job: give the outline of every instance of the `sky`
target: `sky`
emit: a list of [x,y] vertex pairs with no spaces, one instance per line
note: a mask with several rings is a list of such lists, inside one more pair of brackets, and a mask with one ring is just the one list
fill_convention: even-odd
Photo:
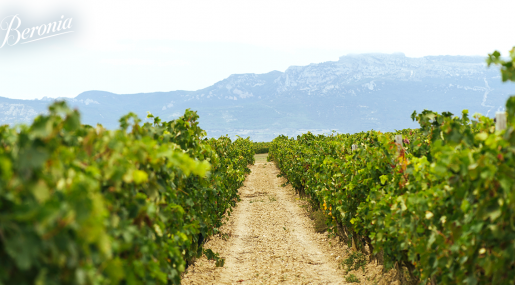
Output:
[[[51,1],[2,0],[0,4],[0,47],[8,35],[12,36],[0,49],[0,97],[19,99],[32,99],[45,97],[72,97],[89,90],[101,90],[121,94],[181,90],[196,90],[205,88],[233,74],[250,73],[265,73],[275,70],[284,71],[290,66],[299,66],[328,61],[337,61],[339,57],[348,54],[377,52],[384,53],[402,52],[408,57],[421,57],[429,55],[472,55],[485,56],[497,49],[504,55],[515,45],[511,12],[515,10],[515,0],[466,1],[456,0],[413,1],[409,0],[312,1],[294,0],[201,1],[193,0],[183,1],[85,0]],[[19,23],[20,34],[23,30],[69,19],[68,28],[54,33],[29,36],[15,44],[16,33],[8,28],[10,23]]]

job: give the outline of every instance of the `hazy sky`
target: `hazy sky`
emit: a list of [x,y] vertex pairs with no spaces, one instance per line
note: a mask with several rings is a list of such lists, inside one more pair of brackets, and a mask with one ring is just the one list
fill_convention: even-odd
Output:
[[[439,0],[423,1],[370,0],[350,1],[303,1],[299,0],[219,1],[134,1],[122,0],[42,1],[2,0],[0,4],[0,20],[17,14],[21,21],[20,30],[72,17],[71,33],[56,36],[24,44],[6,45],[0,49],[0,96],[21,99],[48,97],[74,97],[86,90],[102,90],[117,93],[131,93],[178,90],[195,90],[207,87],[235,73],[264,73],[274,70],[284,71],[288,66],[339,60],[339,56],[351,53],[381,52],[385,53],[402,52],[411,57],[431,55],[485,55],[497,49],[505,54],[515,43],[512,13],[515,9],[515,1],[472,1]],[[0,46],[5,38],[8,20],[0,28]]]

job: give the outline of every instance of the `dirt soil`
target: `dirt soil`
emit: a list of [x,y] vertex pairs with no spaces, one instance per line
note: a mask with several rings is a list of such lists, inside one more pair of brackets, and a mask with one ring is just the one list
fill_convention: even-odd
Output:
[[251,168],[252,172],[246,179],[244,186],[238,190],[241,198],[225,225],[221,229],[221,234],[211,237],[205,245],[225,259],[225,267],[216,267],[214,262],[202,257],[189,267],[183,275],[182,284],[351,284],[345,280],[352,274],[363,284],[398,284],[398,281],[393,281],[394,269],[386,274],[382,273],[382,267],[374,264],[367,264],[365,274],[362,269],[351,271],[347,274],[340,264],[349,253],[347,246],[339,242],[337,238],[329,238],[327,233],[316,233],[313,228],[313,221],[309,219],[306,209],[307,203],[297,196],[291,186],[281,187],[285,180],[277,177],[279,171],[272,162],[257,162]]
[[266,163],[267,161],[268,153],[264,153],[266,154],[257,154],[254,156],[256,164],[257,163],[261,162]]

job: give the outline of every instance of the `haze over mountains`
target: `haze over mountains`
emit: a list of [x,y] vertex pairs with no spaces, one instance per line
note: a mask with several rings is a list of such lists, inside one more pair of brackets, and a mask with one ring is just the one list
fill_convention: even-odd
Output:
[[[498,110],[502,110],[509,95],[514,93],[515,85],[501,82],[499,69],[493,67],[487,69],[484,57],[450,56],[429,56],[421,58],[411,58],[398,54],[364,54],[343,56],[337,61],[290,67],[284,72],[274,71],[264,74],[235,74],[206,88],[195,91],[179,91],[131,94],[115,94],[103,91],[88,91],[66,101],[81,111],[83,123],[94,125],[99,123],[108,128],[116,128],[120,117],[131,111],[145,118],[148,111],[164,120],[170,120],[182,115],[187,107],[199,112],[201,127],[207,131],[209,136],[231,135],[249,136],[255,141],[268,141],[280,134],[295,135],[308,131],[319,133],[334,130],[340,133],[352,133],[371,129],[385,131],[419,126],[409,118],[414,110],[450,111],[459,116],[464,108],[472,114],[477,112],[491,116]],[[54,98],[45,98],[41,100],[19,100],[0,97],[0,124],[28,123],[38,114],[45,111]]]

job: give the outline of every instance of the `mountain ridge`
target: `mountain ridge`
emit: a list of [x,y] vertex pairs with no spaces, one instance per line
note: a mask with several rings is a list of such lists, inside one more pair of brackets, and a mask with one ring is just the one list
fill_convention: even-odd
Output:
[[[486,68],[485,58],[477,56],[430,56],[419,58],[410,58],[401,53],[391,54],[373,54],[343,55],[338,60],[299,66],[290,66],[284,72],[276,71],[260,74],[249,73],[232,75],[205,88],[194,91],[183,90],[129,94],[117,94],[105,91],[92,90],[83,92],[73,98],[63,98],[81,111],[84,123],[93,125],[100,123],[109,128],[117,128],[119,117],[131,111],[144,118],[149,111],[167,121],[177,117],[187,108],[199,111],[201,127],[207,130],[209,136],[226,135],[248,135],[255,140],[270,140],[279,134],[294,135],[307,131],[318,133],[334,131],[350,133],[373,129],[384,131],[418,126],[409,118],[413,110],[431,109],[437,111],[450,111],[459,115],[463,109],[492,116],[494,112],[503,108],[505,101],[513,90],[513,85],[502,84],[498,68]],[[35,115],[42,112],[53,99],[35,100],[19,100],[0,97],[0,124],[11,124],[30,121]]]

